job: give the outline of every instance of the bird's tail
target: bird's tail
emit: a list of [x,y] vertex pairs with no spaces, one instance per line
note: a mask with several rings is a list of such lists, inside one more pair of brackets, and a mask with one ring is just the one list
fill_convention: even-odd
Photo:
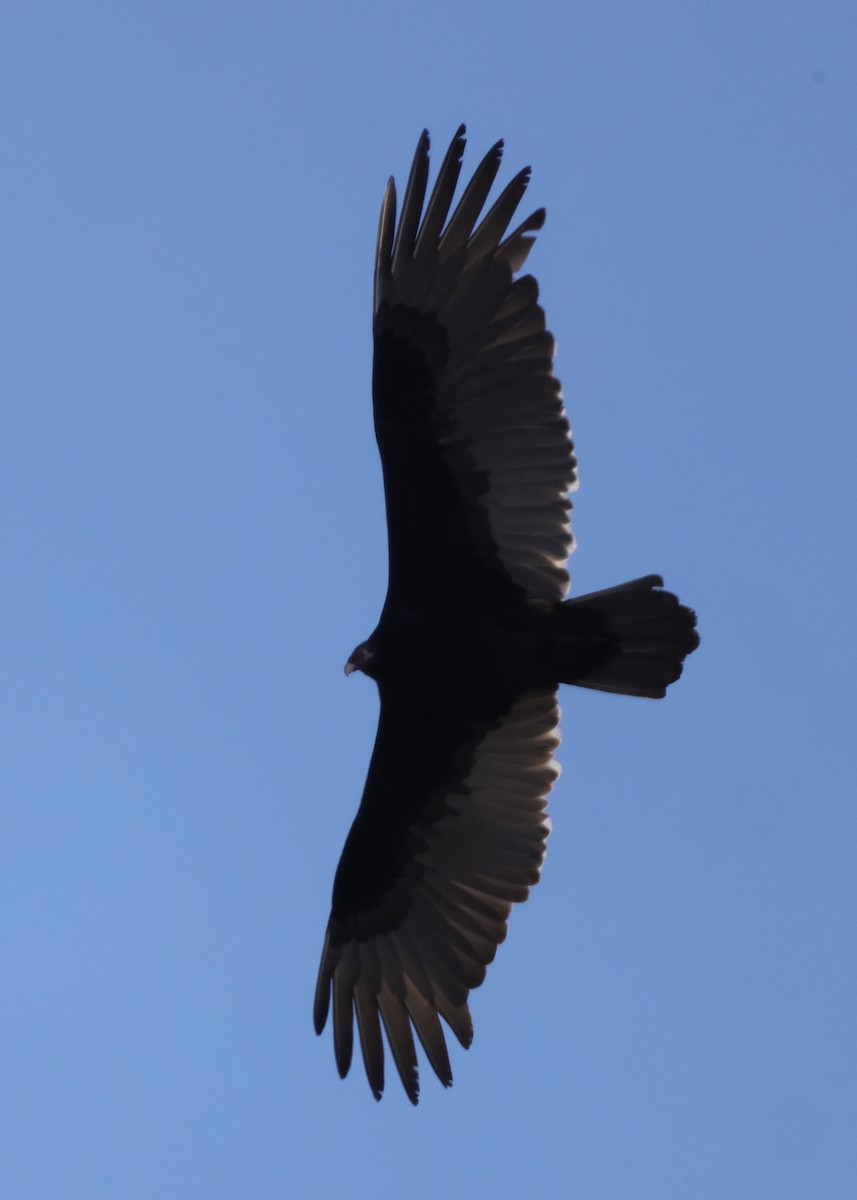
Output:
[[554,611],[551,653],[557,655],[561,682],[609,692],[656,698],[664,696],[667,686],[680,677],[684,658],[699,645],[695,613],[663,588],[663,581],[658,575],[650,575],[614,587],[563,602]]

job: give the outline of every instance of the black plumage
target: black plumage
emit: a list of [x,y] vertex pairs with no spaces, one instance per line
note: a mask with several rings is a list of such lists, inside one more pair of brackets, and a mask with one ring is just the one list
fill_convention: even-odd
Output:
[[389,542],[388,592],[378,627],[353,653],[345,670],[361,669],[378,682],[381,704],[378,732],[362,800],[337,869],[315,1000],[315,1029],[322,1032],[332,1000],[336,1062],[342,1076],[351,1066],[354,1016],[370,1087],[379,1098],[384,1086],[383,1028],[408,1098],[417,1103],[418,1077],[414,1030],[440,1082],[452,1082],[441,1017],[466,1047],[472,1038],[468,992],[480,984],[505,932],[510,909],[538,881],[549,830],[545,801],[558,774],[558,684],[565,683],[640,696],[661,697],[698,641],[694,616],[653,575],[577,599],[566,599],[571,538],[568,493],[577,485],[576,465],[560,387],[552,368],[554,349],[533,277],[517,275],[545,218],[541,209],[506,233],[529,180],[529,169],[518,173],[479,223],[501,160],[502,142],[490,149],[449,217],[465,145],[461,126],[446,155],[427,204],[428,134],[418,145],[397,226],[394,181],[387,188],[381,214],[375,270],[373,391],[375,426],[383,470]]

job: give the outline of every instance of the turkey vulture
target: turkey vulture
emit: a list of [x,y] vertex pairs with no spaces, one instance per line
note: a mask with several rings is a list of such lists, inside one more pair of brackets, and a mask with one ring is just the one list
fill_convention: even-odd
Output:
[[481,984],[506,931],[510,911],[539,879],[550,827],[545,803],[557,776],[559,683],[637,696],[661,698],[698,642],[695,616],[652,575],[569,601],[567,559],[572,547],[567,493],[576,487],[576,464],[559,384],[552,370],[554,348],[533,276],[518,274],[546,217],[543,208],[506,233],[529,180],[529,168],[518,173],[479,222],[500,164],[503,141],[488,151],[449,217],[466,142],[462,125],[451,143],[428,201],[429,137],[419,140],[397,223],[395,182],[389,180],[381,209],[374,275],[374,422],[383,470],[389,547],[388,591],[377,629],[351,653],[345,674],[360,669],[378,683],[381,714],[363,797],[339,862],[315,995],[314,1028],[322,1033],[332,1000],[335,1059],[343,1078],[352,1060],[354,1015],[369,1085],[378,1100],[384,1087],[383,1027],[400,1079],[412,1104],[419,1098],[415,1031],[432,1068],[446,1087],[453,1082],[441,1017],[465,1048],[473,1039],[468,992]]

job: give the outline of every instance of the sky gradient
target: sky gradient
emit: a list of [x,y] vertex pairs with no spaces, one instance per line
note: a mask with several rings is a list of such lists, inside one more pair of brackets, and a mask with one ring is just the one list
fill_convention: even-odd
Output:
[[[545,3],[530,12],[502,3],[232,4],[44,4],[7,3],[0,21],[3,155],[0,316],[0,737],[0,1194],[17,1200],[368,1196],[700,1200],[848,1200],[857,1194],[854,705],[857,149],[857,11],[852,3]],[[530,208],[546,205],[549,219],[527,264],[540,281],[580,461],[572,583],[576,594],[654,571],[698,611],[702,645],[662,703],[568,691],[545,874],[473,999],[474,1046],[451,1049],[455,1086],[446,1093],[426,1069],[417,1111],[392,1076],[377,1105],[359,1068],[339,1082],[330,1038],[313,1036],[310,1006],[336,862],[362,788],[378,711],[374,684],[341,675],[347,654],[373,629],[385,592],[386,550],[380,473],[371,422],[371,270],[378,210],[388,175],[404,182],[420,129],[432,131],[435,166],[460,120],[469,126],[465,175],[499,136],[508,146],[499,184],[531,163]]]

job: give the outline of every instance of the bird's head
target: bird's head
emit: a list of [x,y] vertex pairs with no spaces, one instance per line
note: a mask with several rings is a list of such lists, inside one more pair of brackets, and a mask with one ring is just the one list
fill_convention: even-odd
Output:
[[365,641],[356,647],[347,661],[344,668],[345,675],[348,676],[355,671],[361,671],[374,678],[374,663],[376,652],[372,641]]

